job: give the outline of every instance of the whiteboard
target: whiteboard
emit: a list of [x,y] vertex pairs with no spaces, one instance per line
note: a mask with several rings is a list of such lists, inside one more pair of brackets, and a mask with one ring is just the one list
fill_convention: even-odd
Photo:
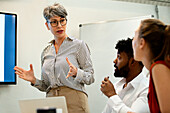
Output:
[[117,51],[115,48],[117,41],[123,39],[127,39],[128,37],[133,38],[136,29],[139,27],[141,20],[154,17],[151,14],[150,16],[146,16],[131,18],[126,19],[114,20],[105,21],[94,23],[84,24],[80,25],[80,39],[85,41],[89,47],[91,54],[91,58],[93,63],[94,71],[95,81],[92,85],[86,86],[86,88],[88,95],[90,110],[91,113],[101,113],[105,106],[107,102],[107,97],[100,91],[100,87],[101,83],[104,78],[104,77],[109,76],[112,83],[114,83],[121,79],[115,78],[113,74],[114,68],[113,60],[115,59],[117,55]]

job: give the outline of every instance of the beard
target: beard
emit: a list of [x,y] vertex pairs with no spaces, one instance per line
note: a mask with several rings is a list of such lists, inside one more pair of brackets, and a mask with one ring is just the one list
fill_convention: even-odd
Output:
[[129,63],[126,64],[126,65],[119,69],[118,68],[115,64],[114,67],[116,68],[114,74],[115,77],[122,77],[126,78],[129,72],[129,66],[128,68]]

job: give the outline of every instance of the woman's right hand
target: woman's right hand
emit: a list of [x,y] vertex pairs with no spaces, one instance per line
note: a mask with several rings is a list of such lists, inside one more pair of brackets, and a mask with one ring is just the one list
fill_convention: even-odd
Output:
[[30,66],[30,70],[27,71],[17,66],[14,67],[15,73],[20,76],[18,77],[21,78],[27,81],[29,81],[33,84],[35,84],[36,80],[35,75],[34,77],[33,67],[31,63]]

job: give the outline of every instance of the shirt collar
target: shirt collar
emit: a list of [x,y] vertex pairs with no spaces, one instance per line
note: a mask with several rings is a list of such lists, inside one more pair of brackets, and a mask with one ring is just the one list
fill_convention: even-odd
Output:
[[75,39],[72,37],[66,37],[66,39],[73,41]]
[[[134,88],[138,87],[138,86],[141,81],[143,77],[147,77],[145,75],[146,72],[146,68],[143,68],[141,73],[137,76],[131,81],[128,83],[127,88],[129,85],[132,86]],[[124,78],[120,80],[117,84],[118,86],[123,85],[126,83],[126,78]]]
[[[66,37],[65,40],[68,40],[73,41],[75,39],[72,37]],[[48,43],[53,44],[54,44],[55,39],[52,40]]]
[[138,87],[139,84],[144,76],[143,73],[143,69],[142,72],[131,81],[129,82],[132,86],[133,87],[135,88]]

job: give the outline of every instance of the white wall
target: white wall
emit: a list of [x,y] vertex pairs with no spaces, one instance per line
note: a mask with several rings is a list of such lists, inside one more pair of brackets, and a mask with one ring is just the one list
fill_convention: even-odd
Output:
[[[44,24],[45,20],[43,18],[42,14],[43,8],[50,4],[53,4],[56,0],[4,0],[0,0],[0,11],[7,12],[12,12],[17,13],[18,17],[18,35],[17,64],[25,69],[29,69],[29,64],[32,63],[35,71],[35,75],[40,78],[41,69],[40,64],[40,58],[41,52],[47,43],[49,41],[53,38],[50,32],[46,28]],[[155,15],[155,6],[151,5],[131,3],[117,2],[109,0],[57,0],[60,3],[66,8],[69,14],[68,19],[68,23],[67,32],[69,36],[74,36],[79,39],[79,24],[84,23],[88,23],[106,20],[109,20],[125,18],[150,15]],[[18,100],[24,99],[43,98],[45,97],[45,93],[41,92],[33,87],[30,86],[29,83],[17,78],[17,85],[7,86],[0,86],[0,113],[20,113],[19,109]],[[161,6],[159,9],[159,16],[162,21],[166,23],[170,23],[170,7],[165,7]],[[92,109],[99,109],[97,107]],[[97,77],[97,75],[94,76]],[[96,103],[99,104],[101,103]]]

